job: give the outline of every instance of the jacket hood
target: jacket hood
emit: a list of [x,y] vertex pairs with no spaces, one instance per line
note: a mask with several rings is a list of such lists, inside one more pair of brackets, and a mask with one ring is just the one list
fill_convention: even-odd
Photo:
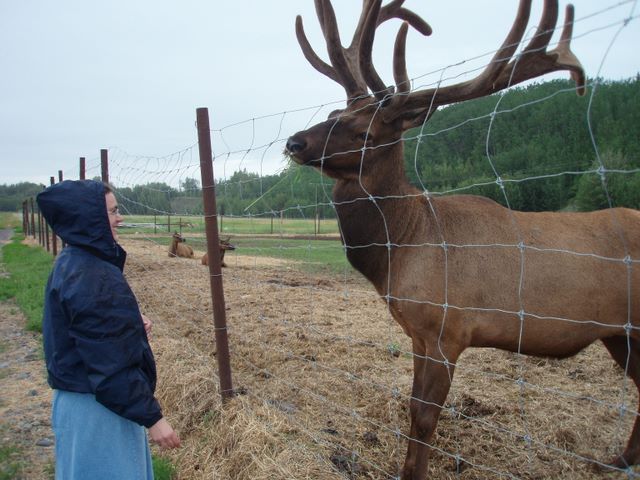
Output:
[[67,180],[48,187],[37,195],[36,200],[42,214],[55,233],[67,244],[77,246],[88,250],[102,258],[118,264],[125,259],[120,258],[124,252],[113,238],[106,207],[104,183],[92,180],[71,181]]

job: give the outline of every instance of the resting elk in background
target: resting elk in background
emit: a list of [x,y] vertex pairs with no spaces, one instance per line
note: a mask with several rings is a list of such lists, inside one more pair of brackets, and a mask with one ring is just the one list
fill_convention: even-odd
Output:
[[193,248],[185,243],[185,239],[178,232],[174,232],[172,238],[172,242],[169,249],[168,257],[177,257],[194,258],[194,253]]
[[[228,267],[224,261],[224,257],[227,250],[233,251],[237,248],[229,242],[230,238],[229,237],[225,239],[219,239],[220,257],[220,263],[221,267]],[[208,257],[208,253],[205,253],[201,259],[201,265],[209,265]]]
[[[573,6],[567,6],[565,24],[557,48],[547,51],[558,17],[557,0],[547,0],[536,33],[521,54],[513,58],[529,21],[531,1],[522,0],[510,32],[487,67],[474,79],[448,86],[412,91],[405,64],[406,37],[409,25],[426,35],[432,33],[427,23],[396,0],[382,7],[381,0],[366,0],[350,47],[341,46],[334,10],[329,0],[314,1],[332,65],[325,63],[311,48],[298,15],[296,22],[297,39],[305,56],[313,67],[345,88],[348,107],[331,114],[329,119],[288,138],[285,152],[298,164],[311,166],[337,181],[332,194],[349,262],[369,280],[387,303],[391,313],[412,341],[414,357],[414,376],[410,407],[410,439],[401,478],[425,479],[431,438],[449,390],[456,362],[466,347],[492,347],[530,355],[559,358],[570,357],[600,339],[614,359],[637,384],[640,380],[640,211],[618,208],[590,213],[526,213],[509,210],[488,199],[469,195],[434,197],[410,185],[403,169],[403,131],[423,124],[439,106],[485,96],[550,72],[568,69],[580,93],[584,93],[585,79],[582,67],[570,49],[573,21]],[[403,20],[395,44],[393,64],[395,87],[386,88],[372,64],[372,48],[376,26],[394,17]],[[620,468],[640,462],[640,422],[636,420],[626,449],[611,464]]]

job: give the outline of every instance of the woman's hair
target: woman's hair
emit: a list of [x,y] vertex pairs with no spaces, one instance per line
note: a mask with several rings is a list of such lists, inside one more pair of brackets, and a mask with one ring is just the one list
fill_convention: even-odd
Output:
[[102,182],[104,187],[104,194],[113,193],[113,188],[110,184],[106,182]]

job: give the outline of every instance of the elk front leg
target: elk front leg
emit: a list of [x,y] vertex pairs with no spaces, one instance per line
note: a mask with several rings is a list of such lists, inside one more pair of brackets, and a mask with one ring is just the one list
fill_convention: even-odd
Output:
[[423,342],[414,340],[414,376],[410,408],[411,422],[408,449],[401,477],[402,480],[425,480],[428,463],[429,448],[428,443],[431,439],[436,428],[439,416],[450,388],[454,367],[453,363],[457,362],[458,353],[447,356],[446,360],[439,354],[434,358],[434,352],[438,352],[437,344],[432,348],[426,348]]

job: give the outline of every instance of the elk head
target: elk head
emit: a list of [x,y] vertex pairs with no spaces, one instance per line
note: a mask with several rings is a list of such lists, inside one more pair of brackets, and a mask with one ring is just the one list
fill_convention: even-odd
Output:
[[[451,85],[413,91],[406,67],[405,54],[407,33],[410,25],[424,35],[431,35],[431,27],[415,13],[403,7],[404,0],[394,0],[382,7],[382,0],[363,0],[363,7],[350,47],[342,47],[333,6],[329,0],[315,0],[316,11],[326,43],[331,65],[327,64],[316,55],[305,34],[301,16],[296,18],[296,35],[304,55],[314,68],[342,86],[347,96],[347,108],[333,112],[326,121],[291,136],[286,144],[286,153],[299,164],[313,166],[329,176],[341,180],[366,179],[368,174],[374,171],[380,176],[393,176],[399,174],[402,166],[402,133],[408,129],[421,125],[441,106],[470,99],[482,97],[553,71],[568,70],[576,83],[578,94],[585,94],[585,76],[582,66],[570,49],[574,12],[572,4],[567,6],[565,22],[557,48],[547,51],[558,17],[558,0],[545,0],[543,14],[535,34],[523,51],[514,57],[528,25],[532,0],[521,0],[515,20],[503,43],[481,74],[471,80]],[[392,17],[403,20],[395,41],[393,63],[394,86],[386,87],[372,64],[372,49],[376,28]],[[398,160],[390,165],[389,158]]]
[[234,245],[230,243],[230,238],[232,237],[228,237],[224,239],[219,239],[219,246],[221,251],[232,250],[232,251],[236,249],[235,245]]

